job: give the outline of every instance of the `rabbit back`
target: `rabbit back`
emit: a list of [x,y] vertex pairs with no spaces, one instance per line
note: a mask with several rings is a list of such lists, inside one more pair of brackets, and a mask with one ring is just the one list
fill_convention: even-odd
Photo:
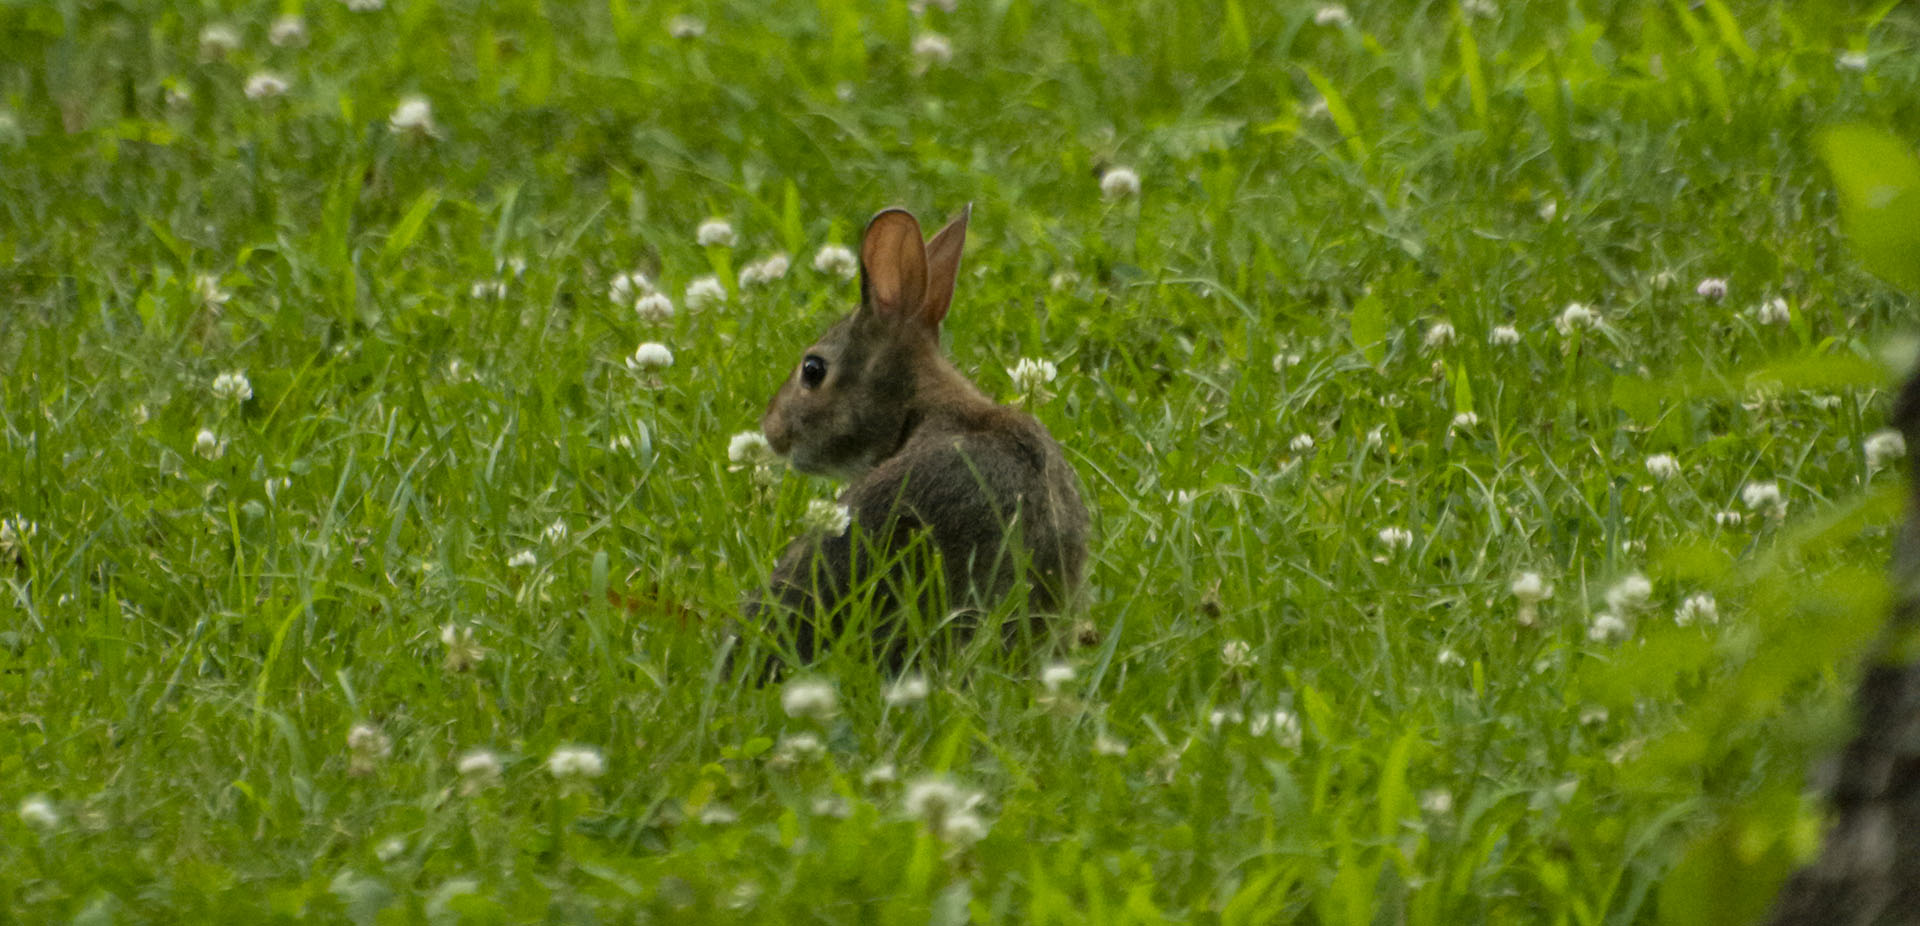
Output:
[[989,606],[1009,592],[1024,565],[1033,610],[1052,613],[1064,609],[1084,576],[1089,518],[1072,470],[1044,425],[1017,409],[998,406],[949,427],[923,427],[893,456],[871,470],[842,496],[857,524],[870,535],[902,537],[902,531],[925,530],[943,562],[949,608]]

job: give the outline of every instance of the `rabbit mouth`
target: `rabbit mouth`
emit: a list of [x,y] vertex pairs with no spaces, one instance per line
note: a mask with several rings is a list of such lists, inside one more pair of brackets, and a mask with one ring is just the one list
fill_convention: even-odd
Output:
[[834,458],[827,456],[821,448],[809,445],[794,446],[788,458],[789,465],[794,469],[803,473],[851,481],[857,478],[871,468],[871,464],[859,458]]

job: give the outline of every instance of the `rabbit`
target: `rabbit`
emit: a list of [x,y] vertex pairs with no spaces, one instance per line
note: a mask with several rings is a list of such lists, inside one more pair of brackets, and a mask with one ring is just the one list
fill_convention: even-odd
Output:
[[[801,472],[839,477],[849,482],[839,499],[850,516],[850,526],[836,534],[817,532],[794,539],[775,566],[768,589],[746,605],[746,620],[788,645],[801,662],[810,661],[846,628],[842,605],[873,577],[874,652],[878,662],[897,673],[914,647],[897,615],[912,600],[930,622],[941,622],[951,609],[988,608],[1007,597],[1025,568],[1028,610],[1036,620],[1068,608],[1084,578],[1091,521],[1074,472],[1045,426],[1024,411],[993,402],[943,355],[938,336],[953,296],[971,205],[924,244],[918,220],[901,208],[884,209],[869,222],[860,247],[861,303],[804,352],[768,404],[761,426],[771,448]],[[1011,644],[1022,626],[1011,622],[1006,629]]]

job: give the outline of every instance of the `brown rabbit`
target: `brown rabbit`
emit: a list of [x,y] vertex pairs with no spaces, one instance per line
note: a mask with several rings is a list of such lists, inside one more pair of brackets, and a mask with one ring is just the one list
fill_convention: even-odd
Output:
[[770,402],[761,424],[771,446],[799,471],[843,477],[850,483],[839,498],[851,516],[851,527],[833,535],[815,533],[796,539],[779,560],[766,593],[747,605],[747,617],[806,662],[844,629],[847,599],[872,578],[874,651],[882,664],[897,671],[915,646],[895,616],[911,600],[929,622],[940,622],[950,609],[988,608],[1011,592],[1025,567],[1029,609],[1039,615],[1063,609],[1083,578],[1090,521],[1073,472],[1046,428],[1027,413],[993,402],[959,372],[940,350],[939,329],[952,299],[971,207],[924,244],[916,218],[902,209],[883,210],[870,221],[861,244],[861,305],[809,348]]

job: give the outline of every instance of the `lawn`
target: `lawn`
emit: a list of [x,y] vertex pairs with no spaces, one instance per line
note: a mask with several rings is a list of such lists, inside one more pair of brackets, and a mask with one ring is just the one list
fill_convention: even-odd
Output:
[[[335,2],[159,4],[36,0],[0,6],[0,920],[14,922],[1747,923],[1821,833],[1809,766],[1843,738],[1858,656],[1883,616],[1903,454],[1883,430],[1890,388],[1912,353],[1913,299],[1861,269],[1823,153],[1834,125],[1920,126],[1920,13],[1892,2],[1172,3]],[[766,687],[722,673],[723,644],[782,549],[840,488],[746,453],[768,398],[815,336],[859,298],[845,253],[877,208],[905,205],[930,229],[972,204],[971,234],[945,339],[954,362],[991,396],[1028,407],[1062,443],[1096,515],[1086,596],[1046,643],[971,646],[896,680],[853,645]]]

